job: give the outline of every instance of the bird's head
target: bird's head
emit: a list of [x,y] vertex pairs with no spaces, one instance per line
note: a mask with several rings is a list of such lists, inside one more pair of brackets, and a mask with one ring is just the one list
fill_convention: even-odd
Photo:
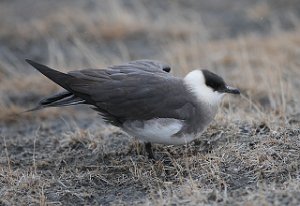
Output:
[[222,77],[221,77],[214,73],[207,70],[195,70],[189,73],[188,73],[184,79],[185,84],[186,84],[195,95],[198,99],[199,101],[208,103],[210,105],[215,106],[219,104],[222,99],[223,96],[228,93],[233,94],[240,94],[239,90],[226,84]]

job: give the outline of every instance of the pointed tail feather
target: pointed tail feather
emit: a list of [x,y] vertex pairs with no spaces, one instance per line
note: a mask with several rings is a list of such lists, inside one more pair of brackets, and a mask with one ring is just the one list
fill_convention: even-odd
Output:
[[39,105],[31,109],[23,111],[22,113],[21,111],[21,114],[24,113],[36,111],[44,108],[43,106]]
[[78,97],[71,93],[69,94],[71,95],[64,97],[63,95],[60,99],[56,99],[55,101],[50,100],[52,99],[51,97],[41,101],[40,104],[41,106],[45,108],[46,107],[58,107],[74,105],[86,103],[84,102],[86,101]]
[[[86,100],[85,100],[73,93],[71,89],[69,88],[68,83],[69,82],[75,78],[75,77],[71,76],[71,75],[60,72],[50,68],[44,65],[40,64],[28,59],[25,61],[31,65],[48,78],[68,91],[62,92],[46,98],[40,101],[38,105],[34,108],[31,109],[27,111],[26,112],[39,110],[48,107],[59,107],[86,103]],[[79,94],[78,94],[80,96],[84,96]]]
[[44,75],[50,79],[54,82],[62,87],[67,90],[69,90],[69,88],[66,82],[74,78],[71,75],[60,72],[50,68],[46,66],[33,61],[28,59],[24,60]]
[[85,102],[86,101],[82,99],[69,92],[65,91],[67,92],[62,92],[46,98],[40,101],[38,105],[35,107],[29,110],[28,110],[24,112],[29,112],[38,110],[49,107],[60,107],[74,105],[80,104],[84,104]]

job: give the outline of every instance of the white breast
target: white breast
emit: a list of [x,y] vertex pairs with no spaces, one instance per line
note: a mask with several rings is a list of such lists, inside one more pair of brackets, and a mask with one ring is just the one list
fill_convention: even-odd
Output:
[[147,142],[163,144],[174,145],[184,144],[192,141],[195,137],[195,135],[186,134],[179,136],[173,135],[180,131],[183,126],[184,121],[175,119],[167,118],[158,118],[144,121],[127,121],[123,124],[123,128],[127,133],[136,138],[142,141]]

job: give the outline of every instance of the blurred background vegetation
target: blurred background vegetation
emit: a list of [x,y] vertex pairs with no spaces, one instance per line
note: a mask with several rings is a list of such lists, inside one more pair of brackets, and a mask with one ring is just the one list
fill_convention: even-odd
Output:
[[[1,89],[5,102],[0,103],[2,107],[14,104],[20,105],[17,100],[17,95],[7,94],[6,90],[17,86],[18,78],[22,78],[21,90],[34,96],[46,89],[53,83],[41,82],[31,83],[35,78],[45,80],[23,61],[26,57],[65,71],[89,67],[102,68],[111,64],[115,64],[137,59],[156,59],[169,63],[172,67],[175,74],[182,76],[190,70],[199,67],[213,70],[226,78],[231,79],[243,89],[247,89],[250,96],[256,91],[255,95],[264,107],[269,106],[273,109],[286,105],[286,101],[291,100],[291,93],[290,89],[300,87],[295,74],[299,75],[299,17],[300,5],[298,1],[294,0],[283,1],[279,0],[261,1],[238,0],[188,1],[146,1],[128,0],[98,1],[94,0],[84,1],[55,0],[51,1],[43,1],[31,0],[15,1],[1,1],[0,14],[1,19],[0,26],[0,69]],[[22,101],[23,106],[31,105],[30,101]],[[17,92],[18,88],[14,88],[13,93]]]

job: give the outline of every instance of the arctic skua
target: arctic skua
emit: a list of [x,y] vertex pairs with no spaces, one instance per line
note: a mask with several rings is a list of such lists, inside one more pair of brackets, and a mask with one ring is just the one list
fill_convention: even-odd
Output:
[[82,104],[92,105],[94,110],[98,111],[105,121],[121,128],[130,135],[144,142],[149,158],[153,158],[151,143],[174,145],[186,144],[198,138],[205,130],[214,118],[217,112],[219,104],[226,93],[236,94],[240,93],[238,89],[228,86],[222,78],[214,73],[207,70],[194,70],[187,74],[183,79],[174,76],[169,73],[171,69],[169,65],[157,61],[147,60],[139,60],[119,65],[111,66],[104,69],[89,69],[74,71],[67,73],[63,73],[31,60],[25,60],[31,65],[48,78],[66,90],[62,92],[48,97],[40,101],[38,105],[34,110],[50,107],[58,107]]

